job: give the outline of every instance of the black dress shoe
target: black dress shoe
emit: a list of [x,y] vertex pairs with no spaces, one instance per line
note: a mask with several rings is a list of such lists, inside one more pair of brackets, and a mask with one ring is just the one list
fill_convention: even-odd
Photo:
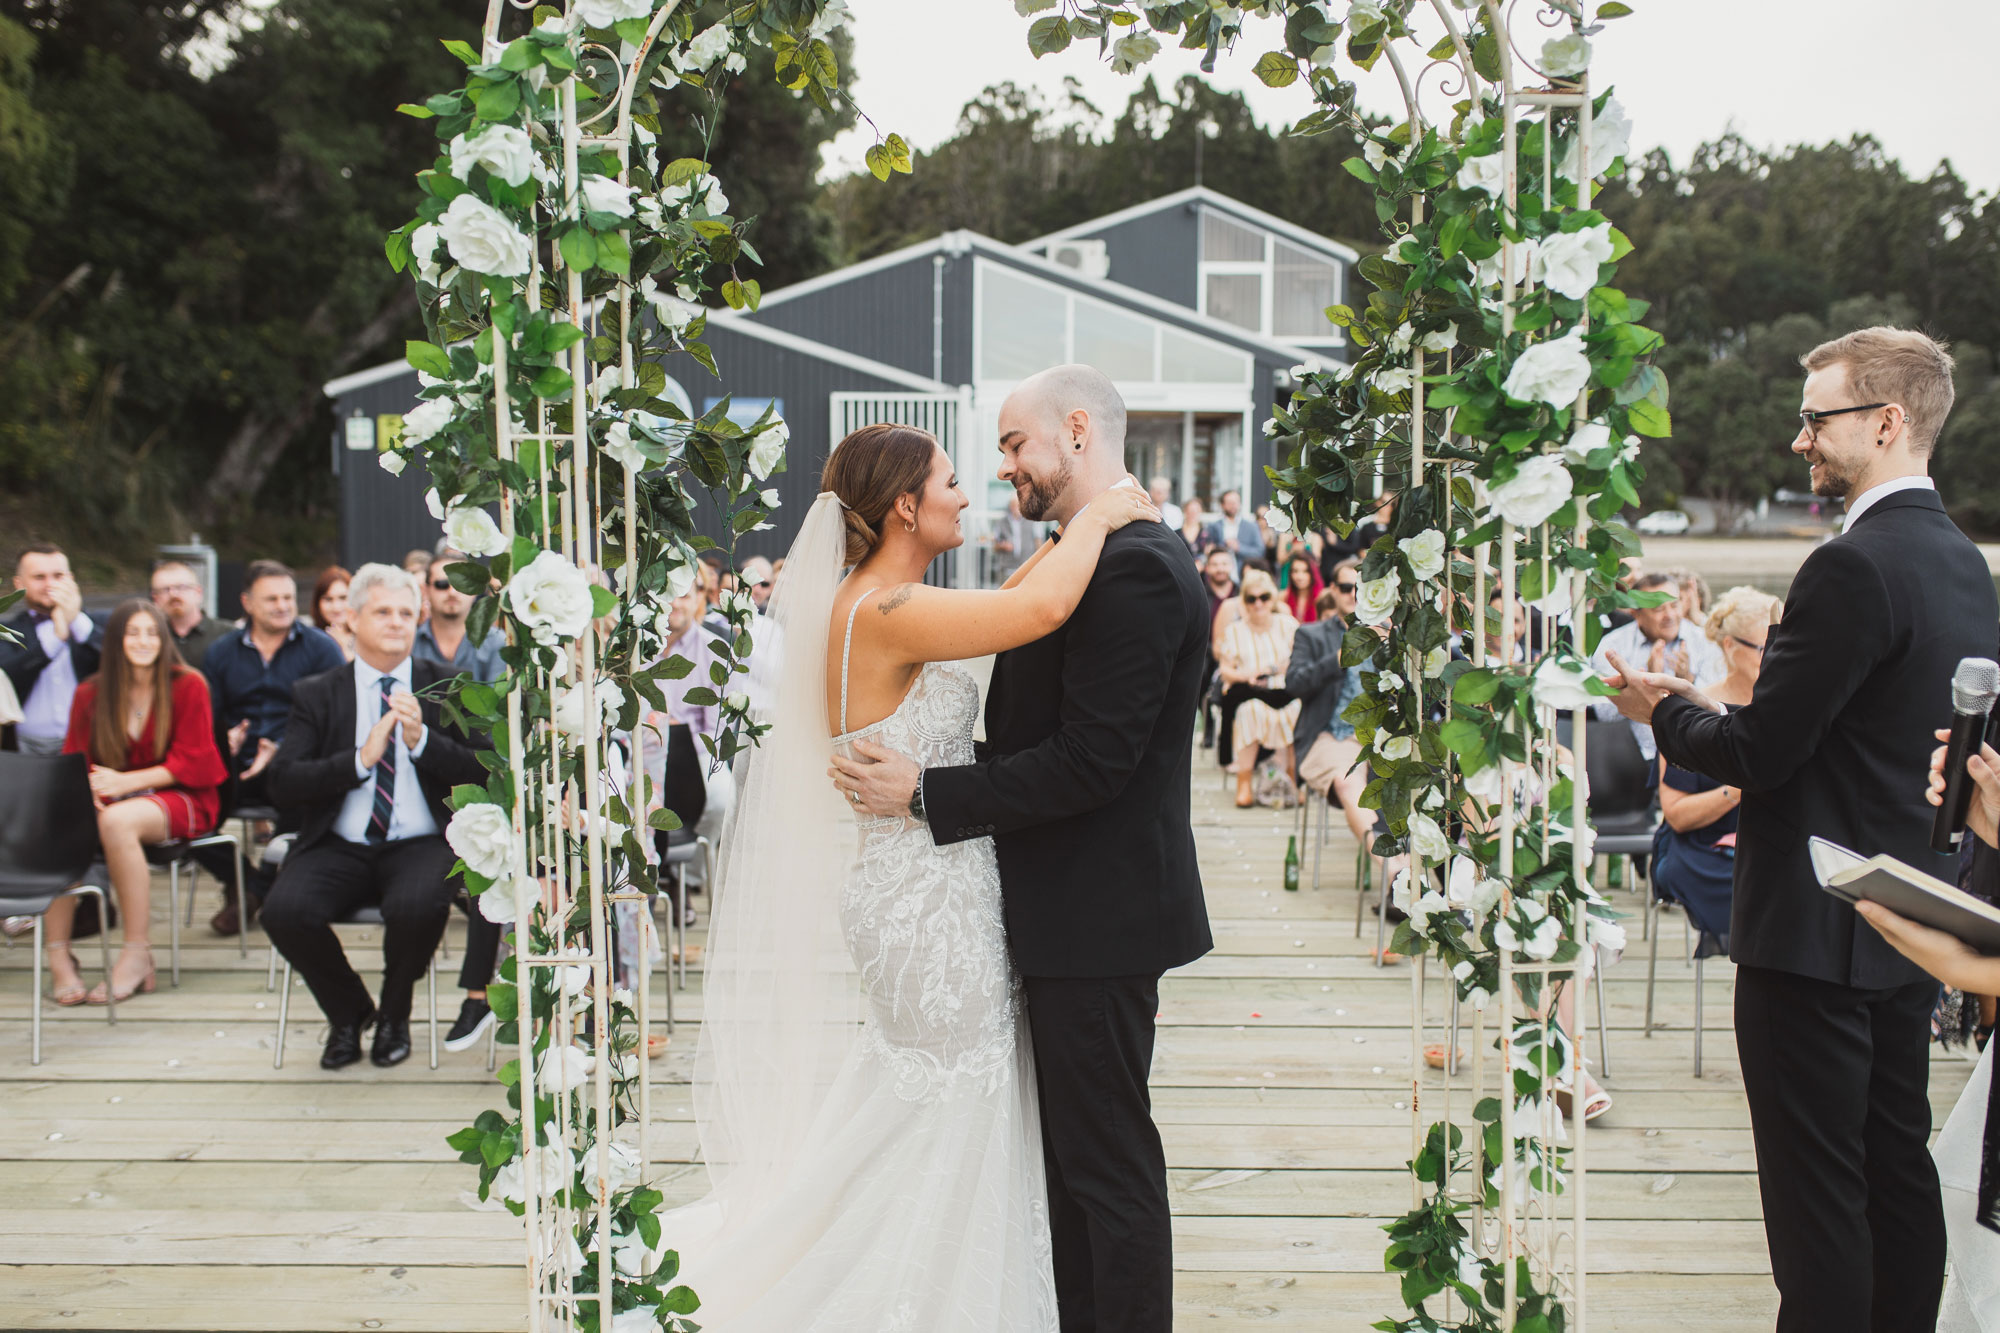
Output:
[[361,1034],[374,1019],[375,1015],[373,1010],[352,1024],[333,1023],[320,1062],[322,1070],[338,1070],[359,1061],[361,1057]]
[[468,1048],[483,1036],[495,1019],[486,999],[468,996],[463,1002],[457,1019],[443,1040],[443,1046],[448,1051],[457,1052]]
[[372,1063],[379,1067],[391,1067],[407,1059],[411,1052],[408,1018],[395,1020],[384,1019],[378,1022],[370,1056]]

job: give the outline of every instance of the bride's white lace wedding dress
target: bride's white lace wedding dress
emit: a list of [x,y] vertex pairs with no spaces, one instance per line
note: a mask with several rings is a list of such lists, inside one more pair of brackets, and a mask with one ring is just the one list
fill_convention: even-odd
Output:
[[[839,891],[840,930],[866,990],[866,1017],[785,1178],[747,1225],[732,1226],[726,1252],[691,1267],[686,1276],[704,1302],[695,1318],[712,1333],[803,1333],[814,1330],[884,1333],[1053,1333],[1057,1326],[1038,1112],[1025,1013],[1006,947],[997,861],[989,838],[937,847],[926,826],[906,818],[860,818],[859,854]],[[979,696],[976,682],[959,667],[929,663],[890,717],[832,740],[843,753],[863,737],[933,767],[971,763]],[[843,648],[840,726],[846,726],[846,652]]]

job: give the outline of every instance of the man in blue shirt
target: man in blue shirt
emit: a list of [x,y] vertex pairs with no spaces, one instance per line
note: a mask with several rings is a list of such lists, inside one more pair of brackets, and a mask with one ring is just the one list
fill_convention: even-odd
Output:
[[417,628],[411,655],[418,661],[427,661],[444,668],[447,674],[468,674],[478,681],[492,683],[506,670],[499,654],[506,641],[498,629],[490,630],[484,640],[474,643],[467,634],[467,617],[475,598],[453,587],[448,578],[451,565],[466,559],[464,553],[441,543],[424,579],[429,618]]
[[1267,552],[1256,519],[1241,514],[1241,497],[1239,492],[1231,490],[1223,493],[1218,500],[1223,516],[1208,527],[1209,537],[1213,545],[1227,550],[1236,558],[1239,577],[1244,561],[1263,559]]
[[[343,651],[328,634],[298,621],[296,576],[278,561],[260,560],[249,563],[241,602],[247,626],[212,643],[201,667],[210,684],[215,725],[232,779],[222,799],[225,813],[240,807],[272,804],[264,784],[265,770],[281,744],[292,705],[292,687],[299,679],[347,665]],[[270,883],[267,875],[246,865],[246,885],[252,916]],[[236,934],[239,926],[233,899],[210,923],[219,934]],[[204,863],[206,868],[227,877],[228,868]],[[281,817],[280,828],[291,822]]]

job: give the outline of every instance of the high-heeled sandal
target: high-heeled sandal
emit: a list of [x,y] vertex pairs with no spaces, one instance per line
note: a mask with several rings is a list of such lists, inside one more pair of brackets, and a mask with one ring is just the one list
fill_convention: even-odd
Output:
[[[156,973],[152,962],[149,944],[127,944],[121,946],[118,958],[113,965],[112,977],[106,982],[92,988],[87,998],[91,1005],[105,1005],[113,998],[121,1003],[138,993],[152,993],[156,988]],[[131,987],[119,987],[115,985],[118,965],[128,953],[142,953],[147,957],[145,973]],[[107,996],[107,985],[110,989]]]
[[[73,1007],[84,1003],[88,993],[81,982],[79,965],[67,941],[45,945],[51,976],[51,997],[56,1004],[66,1007]],[[54,976],[55,959],[66,954],[71,972],[77,975],[77,981],[69,986],[56,983]]]

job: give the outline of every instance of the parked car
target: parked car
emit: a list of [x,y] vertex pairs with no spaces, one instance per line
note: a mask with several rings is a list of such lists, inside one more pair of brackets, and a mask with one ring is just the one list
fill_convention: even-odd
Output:
[[1646,515],[1639,519],[1634,526],[1639,533],[1650,535],[1680,535],[1687,532],[1691,524],[1690,516],[1682,510],[1661,510]]

